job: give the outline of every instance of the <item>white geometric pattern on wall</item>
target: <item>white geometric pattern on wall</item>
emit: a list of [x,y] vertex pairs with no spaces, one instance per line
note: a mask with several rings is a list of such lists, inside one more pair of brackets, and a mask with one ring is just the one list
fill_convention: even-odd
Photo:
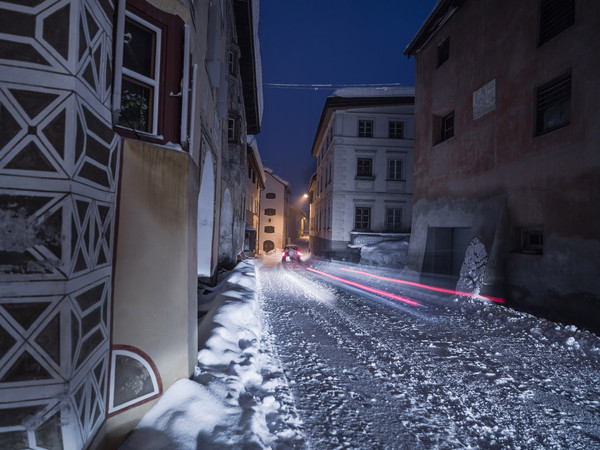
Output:
[[111,277],[114,240],[115,200],[119,167],[120,142],[111,125],[112,40],[114,4],[113,0],[8,0],[0,3],[0,250],[0,436],[0,448],[84,448],[105,420],[109,362]]

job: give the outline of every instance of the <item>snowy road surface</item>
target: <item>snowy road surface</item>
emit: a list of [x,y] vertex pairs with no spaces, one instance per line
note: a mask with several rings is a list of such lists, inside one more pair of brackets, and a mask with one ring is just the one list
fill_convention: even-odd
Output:
[[[258,295],[272,352],[277,355],[299,418],[305,440],[277,441],[274,447],[349,448],[600,448],[600,339],[594,334],[513,311],[490,301],[442,294],[346,271],[343,264],[322,262],[312,265],[317,270],[418,302],[419,306],[383,297],[303,269],[283,269],[280,265],[256,264]],[[351,266],[360,270],[393,278],[398,272],[364,266]]]

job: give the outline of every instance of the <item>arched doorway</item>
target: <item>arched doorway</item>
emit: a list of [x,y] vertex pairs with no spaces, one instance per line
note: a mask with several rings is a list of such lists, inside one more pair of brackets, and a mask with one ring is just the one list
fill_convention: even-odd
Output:
[[270,240],[267,240],[263,242],[263,250],[266,254],[267,253],[271,251],[275,248],[275,246],[274,242]]
[[215,181],[213,167],[212,154],[208,151],[204,160],[204,167],[202,171],[201,185],[198,200],[197,250],[198,248],[197,263],[197,275],[200,277],[210,277],[211,273],[214,218],[214,209]]
[[224,193],[221,208],[219,242],[219,264],[226,264],[234,262],[232,253],[233,227],[233,209],[230,191],[227,187]]

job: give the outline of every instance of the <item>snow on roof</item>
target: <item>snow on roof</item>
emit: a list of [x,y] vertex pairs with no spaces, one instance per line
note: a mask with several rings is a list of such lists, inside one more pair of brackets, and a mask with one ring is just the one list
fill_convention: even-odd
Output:
[[247,143],[251,148],[258,167],[261,178],[264,186],[266,182],[263,165],[258,148],[258,143],[255,136],[251,135],[247,135]]
[[411,86],[381,86],[379,87],[361,87],[343,88],[335,90],[332,95],[334,97],[390,97],[411,96],[415,96],[415,88]]
[[272,170],[273,169],[267,168],[265,166],[264,170],[267,174],[268,173],[274,178],[289,188],[289,182],[274,174]]

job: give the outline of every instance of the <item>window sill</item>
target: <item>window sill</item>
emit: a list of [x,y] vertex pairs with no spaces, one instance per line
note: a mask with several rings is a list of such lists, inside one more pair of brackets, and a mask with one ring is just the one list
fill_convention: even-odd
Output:
[[141,140],[147,141],[155,143],[164,143],[164,136],[158,135],[121,126],[122,125],[114,125],[113,130],[123,137]]
[[355,176],[355,180],[358,180],[371,181],[375,180],[375,177],[373,176],[357,176],[359,175]]

